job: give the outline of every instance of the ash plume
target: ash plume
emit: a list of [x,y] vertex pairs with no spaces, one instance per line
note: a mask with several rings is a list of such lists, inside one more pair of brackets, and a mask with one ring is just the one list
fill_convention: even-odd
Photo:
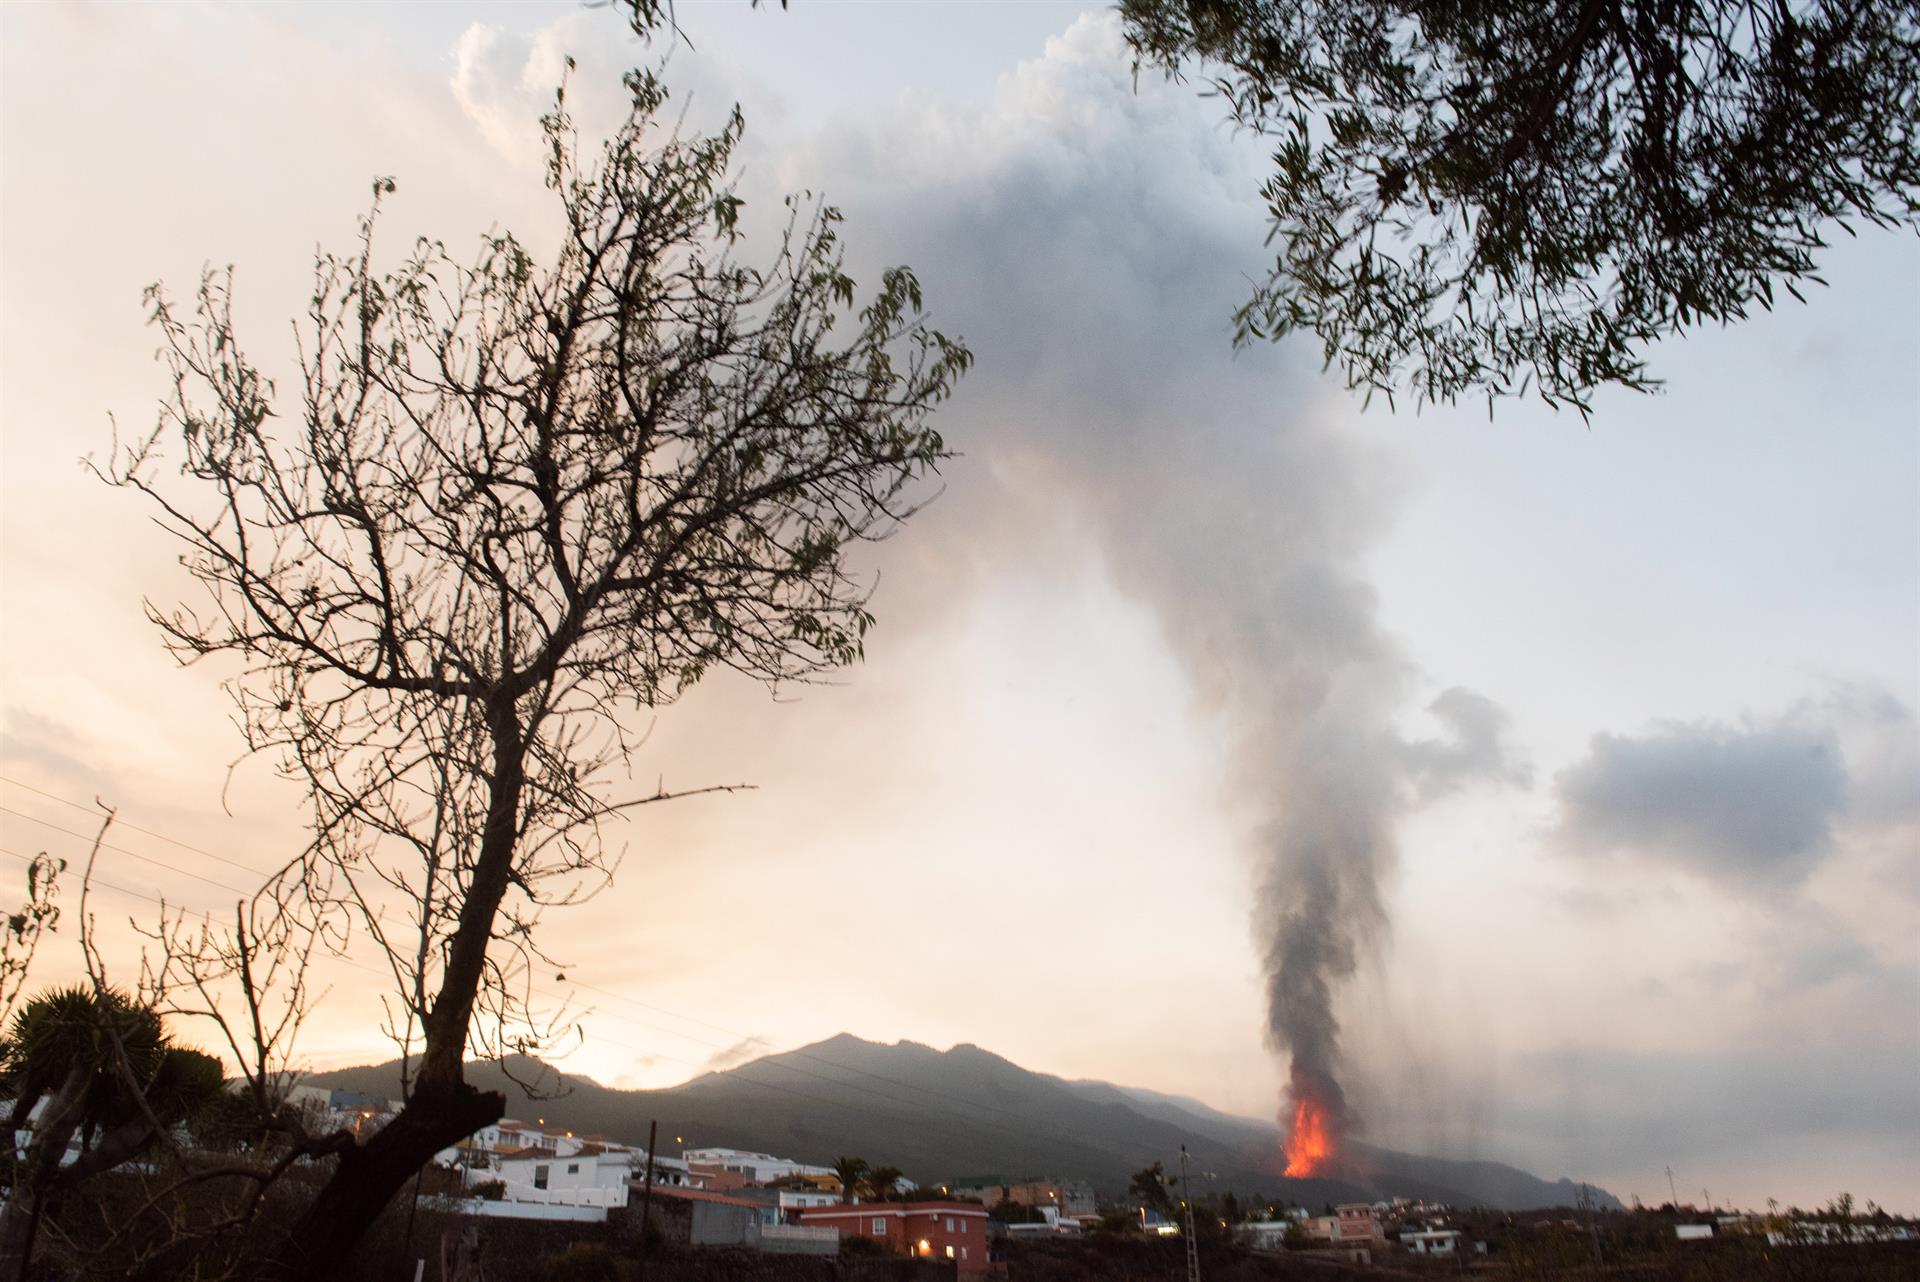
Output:
[[1518,778],[1501,742],[1504,714],[1482,696],[1451,689],[1429,707],[1443,736],[1415,741],[1396,729],[1421,677],[1381,625],[1364,561],[1398,497],[1390,469],[1360,443],[1349,398],[1326,385],[1297,350],[1232,352],[1225,323],[1241,290],[1257,166],[1196,102],[1133,83],[1115,23],[1084,18],[1003,86],[1001,101],[981,118],[948,120],[831,158],[856,169],[870,156],[939,156],[906,191],[899,166],[871,169],[872,197],[850,201],[900,238],[889,251],[918,264],[945,322],[974,342],[979,370],[945,424],[975,464],[932,513],[948,559],[938,590],[951,594],[954,575],[1022,563],[1062,519],[1094,543],[1118,586],[1153,610],[1203,709],[1226,724],[1232,739],[1230,790],[1253,832],[1252,933],[1268,977],[1267,1041],[1292,1059],[1292,1087],[1329,1106],[1336,1127],[1349,1118],[1340,1089],[1338,999],[1366,944],[1384,928],[1381,880],[1397,860],[1396,826],[1410,808],[1474,777]]

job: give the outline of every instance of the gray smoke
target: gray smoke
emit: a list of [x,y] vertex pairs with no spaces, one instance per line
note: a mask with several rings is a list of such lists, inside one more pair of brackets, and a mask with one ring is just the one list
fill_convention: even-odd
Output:
[[[941,427],[967,454],[944,501],[916,523],[913,540],[941,539],[948,560],[988,571],[1031,555],[1027,532],[1071,514],[1124,590],[1153,608],[1201,703],[1232,727],[1233,789],[1251,812],[1255,836],[1252,930],[1268,974],[1269,1043],[1293,1058],[1295,1087],[1340,1110],[1338,1000],[1365,943],[1384,927],[1381,882],[1398,857],[1394,829],[1409,807],[1474,777],[1518,777],[1501,744],[1504,716],[1479,695],[1450,690],[1431,706],[1443,737],[1414,741],[1395,728],[1419,677],[1381,626],[1363,560],[1395,500],[1391,474],[1343,422],[1353,402],[1317,376],[1298,349],[1232,352],[1227,321],[1258,258],[1258,165],[1186,90],[1133,89],[1112,22],[1082,23],[1008,85],[999,111],[819,156],[852,217],[855,245],[868,231],[893,238],[875,255],[915,264],[944,326],[967,336],[980,361]],[[861,174],[852,198],[837,174]]]

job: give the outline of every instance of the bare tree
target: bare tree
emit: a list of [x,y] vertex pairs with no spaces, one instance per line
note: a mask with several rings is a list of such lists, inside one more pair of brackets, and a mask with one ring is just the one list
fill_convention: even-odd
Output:
[[[148,610],[183,663],[218,654],[241,661],[228,683],[251,752],[268,754],[311,801],[312,843],[268,885],[239,932],[180,962],[230,974],[261,940],[283,957],[368,936],[391,974],[390,1029],[412,1062],[403,1112],[346,1152],[276,1256],[287,1276],[334,1274],[367,1224],[431,1155],[503,1115],[504,1099],[465,1083],[463,1059],[539,1047],[553,1026],[530,992],[542,909],[589,895],[612,876],[601,829],[624,810],[675,794],[618,792],[631,712],[661,707],[715,667],[775,684],[806,680],[858,658],[869,623],[869,588],[847,561],[852,545],[885,535],[913,511],[946,448],[927,420],[971,361],[967,349],[927,326],[915,277],[895,268],[857,311],[831,207],[789,198],[784,231],[766,266],[745,266],[730,161],[743,124],[737,111],[710,137],[659,124],[666,92],[650,74],[634,72],[630,115],[601,151],[584,156],[561,89],[543,122],[562,243],[545,265],[511,234],[489,234],[469,262],[424,239],[391,271],[373,265],[381,180],[353,256],[321,255],[301,342],[297,416],[281,419],[274,386],[243,353],[232,322],[230,274],[208,272],[189,316],[157,286],[148,293],[174,383],[153,433],[116,450],[106,476],[149,497],[206,593],[203,606]],[[162,442],[179,449],[179,479],[161,474]]]

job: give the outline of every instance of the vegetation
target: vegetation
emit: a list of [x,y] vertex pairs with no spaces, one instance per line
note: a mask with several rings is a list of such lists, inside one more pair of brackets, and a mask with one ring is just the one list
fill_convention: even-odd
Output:
[[618,1257],[609,1246],[597,1243],[576,1243],[546,1260],[543,1271],[545,1282],[618,1282],[622,1274]]
[[[390,1032],[413,1058],[403,1111],[364,1143],[314,1145],[333,1172],[276,1252],[275,1270],[303,1278],[335,1274],[367,1224],[432,1154],[503,1115],[504,1099],[464,1081],[466,1054],[533,1050],[568,1027],[536,1016],[530,976],[554,971],[535,930],[544,909],[576,901],[612,877],[601,834],[609,820],[674,793],[621,796],[611,782],[632,748],[626,715],[667,705],[709,671],[726,668],[774,685],[808,680],[859,659],[872,618],[849,552],[908,518],[946,447],[927,419],[969,364],[968,350],[922,323],[919,285],[905,268],[888,271],[863,307],[843,266],[834,209],[791,200],[785,230],[765,267],[741,263],[740,201],[729,186],[740,115],[709,137],[661,125],[666,93],[651,75],[631,75],[631,114],[598,156],[583,156],[561,92],[544,123],[562,246],[545,266],[511,233],[489,234],[471,262],[423,240],[391,271],[374,266],[378,206],[395,184],[381,179],[354,254],[319,258],[294,406],[284,405],[235,332],[229,276],[207,273],[187,314],[157,285],[149,294],[173,388],[156,429],[115,452],[107,478],[148,497],[206,595],[206,606],[149,610],[182,662],[227,655],[241,663],[229,684],[248,743],[307,791],[314,840],[224,929],[176,924],[164,964],[226,1032],[264,1117],[306,998],[299,977],[311,952],[361,932],[385,952]],[[167,442],[180,452],[175,480],[159,466]]]
[[4,1025],[10,1018],[27,981],[33,957],[42,935],[57,929],[61,911],[56,902],[59,875],[66,870],[66,863],[41,852],[29,860],[27,872],[27,898],[19,910],[0,920],[0,1025]]
[[1136,1205],[1158,1213],[1169,1219],[1175,1218],[1177,1207],[1170,1189],[1178,1180],[1167,1175],[1161,1161],[1155,1161],[1152,1165],[1137,1172],[1131,1177],[1128,1187],[1128,1199]]
[[899,1184],[905,1174],[900,1168],[888,1165],[871,1166],[864,1175],[864,1182],[870,1196],[875,1200],[882,1201],[894,1199],[899,1194]]
[[[156,1145],[171,1142],[171,1128],[222,1095],[223,1076],[217,1059],[170,1041],[155,1011],[112,989],[88,985],[49,991],[25,1003],[0,1041],[0,1092],[11,1101],[8,1134],[20,1133],[38,1109],[24,1155],[9,1145],[5,1163],[7,1198],[0,1216],[0,1277],[23,1277],[31,1261],[49,1200],[136,1159]],[[68,1161],[69,1145],[79,1138],[79,1157]]]
[[837,1158],[831,1165],[840,1185],[843,1203],[851,1203],[868,1175],[869,1165],[862,1157],[844,1155]]
[[1120,0],[1137,64],[1177,76],[1200,64],[1239,125],[1273,139],[1273,172],[1264,189],[1276,262],[1236,317],[1240,341],[1311,331],[1351,386],[1434,401],[1527,394],[1586,409],[1597,386],[1654,387],[1645,352],[1656,338],[1772,306],[1777,287],[1799,297],[1835,227],[1920,224],[1920,11],[1910,4],[1758,3],[1753,0],[1501,0],[1475,4],[1333,0]]

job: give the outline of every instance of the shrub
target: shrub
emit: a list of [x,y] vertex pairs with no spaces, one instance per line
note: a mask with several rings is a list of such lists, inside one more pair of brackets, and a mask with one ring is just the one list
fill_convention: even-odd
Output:
[[880,1241],[857,1234],[848,1233],[843,1235],[839,1245],[839,1254],[843,1257],[869,1257],[887,1254],[887,1247]]
[[577,1243],[550,1257],[545,1262],[544,1276],[547,1282],[618,1282],[620,1275],[618,1259],[606,1245]]

